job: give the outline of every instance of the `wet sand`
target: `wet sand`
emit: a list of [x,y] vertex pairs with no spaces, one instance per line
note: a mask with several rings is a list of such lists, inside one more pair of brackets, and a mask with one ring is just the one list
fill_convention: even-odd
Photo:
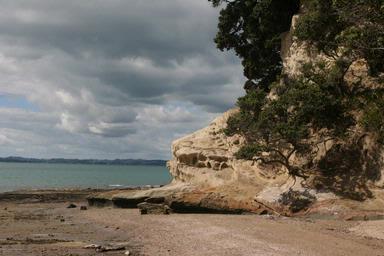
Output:
[[[220,255],[339,255],[384,256],[384,221],[369,221],[365,222],[349,221],[302,219],[291,219],[280,217],[248,215],[179,214],[163,215],[141,215],[137,209],[95,208],[80,210],[80,206],[87,205],[83,197],[76,197],[71,200],[67,198],[60,200],[32,200],[26,199],[0,200],[0,255],[18,256],[23,255],[59,255],[74,256],[97,255],[123,255],[127,250],[132,255],[167,255],[171,256]],[[105,252],[97,252],[93,249],[84,249],[83,247],[90,244],[124,246],[125,250]],[[66,208],[71,203],[76,204],[77,208]]]

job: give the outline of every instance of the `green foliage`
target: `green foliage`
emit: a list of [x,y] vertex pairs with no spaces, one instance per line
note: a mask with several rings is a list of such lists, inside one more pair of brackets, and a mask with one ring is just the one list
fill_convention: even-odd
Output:
[[229,137],[237,133],[246,133],[247,137],[251,137],[254,133],[254,129],[258,128],[254,126],[256,125],[259,118],[259,115],[262,109],[265,104],[267,99],[266,100],[267,93],[260,89],[251,91],[243,97],[239,97],[237,104],[240,109],[240,113],[238,115],[234,115],[230,117],[227,123],[227,127],[224,131]]
[[[317,145],[329,139],[342,140],[349,136],[353,126],[359,121],[366,131],[377,133],[380,141],[384,143],[384,95],[383,88],[369,88],[362,86],[361,81],[351,85],[345,81],[345,75],[354,61],[363,58],[368,62],[370,75],[377,76],[384,71],[384,0],[228,0],[209,0],[215,7],[223,5],[219,20],[219,29],[215,41],[219,50],[234,50],[242,60],[245,75],[249,80],[246,85],[247,94],[236,101],[240,111],[229,118],[225,132],[229,136],[240,133],[246,140],[246,144],[237,152],[236,157],[249,160],[260,161],[265,164],[278,164],[284,166],[291,175],[305,178],[313,166],[311,158]],[[331,63],[320,62],[304,64],[300,77],[289,78],[282,74],[282,61],[280,57],[281,34],[289,29],[292,16],[299,10],[299,4],[303,4],[304,12],[299,18],[294,35],[300,40],[309,42],[335,61]],[[308,161],[297,166],[293,165],[291,159],[293,155],[305,157]],[[254,81],[258,86],[253,86]]]
[[238,159],[242,159],[251,160],[253,159],[255,155],[259,154],[265,150],[266,149],[261,146],[256,144],[248,144],[240,148],[240,149],[235,155]]
[[301,17],[297,26],[295,30],[295,34],[299,37],[299,39],[311,42],[316,42],[319,49],[325,51],[329,51],[333,50],[338,46],[328,42],[334,42],[335,35],[336,36],[345,24],[337,22],[338,18],[336,13],[331,11],[332,7],[332,0],[308,0],[304,2],[307,9],[306,14]]
[[280,56],[281,34],[289,29],[293,14],[297,12],[299,8],[299,0],[235,0],[231,1],[217,0],[208,0],[216,7],[224,3],[226,3],[220,13],[218,28],[219,30],[215,39],[217,46],[220,50],[229,50],[233,49],[242,60],[244,70],[244,74],[248,79],[256,81],[259,86],[267,90],[271,82],[275,81],[282,69],[282,62]]
[[363,58],[367,60],[369,65],[371,74],[376,75],[384,70],[384,0],[304,0],[304,4],[306,11],[299,20],[295,33],[298,38],[315,44],[320,50],[328,54],[340,55],[342,48],[344,56],[349,56],[353,58]]
[[[252,91],[237,101],[240,111],[228,120],[227,135],[231,135],[237,133],[241,134],[246,138],[248,143],[238,152],[237,157],[247,159],[258,159],[265,163],[281,163],[292,173],[296,175],[306,175],[288,162],[293,153],[304,155],[309,154],[313,145],[310,139],[321,131],[325,135],[331,137],[344,137],[349,127],[355,123],[354,119],[348,110],[351,108],[348,91],[343,86],[342,74],[345,70],[344,61],[338,61],[332,66],[327,66],[322,63],[305,65],[302,76],[298,79],[289,81],[284,84],[275,84],[272,88],[275,97],[269,97],[260,90]],[[260,158],[260,152],[267,152],[270,156]]]

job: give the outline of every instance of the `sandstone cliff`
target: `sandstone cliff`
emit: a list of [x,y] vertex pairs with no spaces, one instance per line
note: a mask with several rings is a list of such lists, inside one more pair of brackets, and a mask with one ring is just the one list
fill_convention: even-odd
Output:
[[[138,204],[143,211],[167,212],[171,211],[180,212],[219,212],[232,213],[251,212],[261,214],[281,214],[290,215],[296,212],[300,214],[316,213],[337,214],[343,215],[363,213],[372,215],[381,214],[384,208],[384,182],[383,153],[373,145],[370,136],[366,136],[362,139],[363,149],[366,155],[375,154],[375,166],[364,166],[364,172],[367,176],[341,176],[329,182],[329,186],[316,189],[315,183],[316,179],[311,179],[305,183],[299,179],[295,180],[280,166],[266,166],[253,161],[237,160],[234,155],[242,144],[244,139],[239,136],[227,137],[223,132],[229,116],[238,110],[233,109],[216,118],[209,126],[177,140],[172,143],[173,158],[167,163],[173,178],[171,184],[161,188],[148,190],[121,192],[108,195],[102,195],[91,198],[90,203],[95,204],[106,201],[113,202],[116,206],[125,207],[134,207]],[[294,16],[291,30],[284,35],[282,42],[282,56],[285,74],[292,76],[298,75],[302,64],[307,61],[326,58],[304,43],[300,43],[292,36],[295,24],[298,16]],[[346,76],[352,83],[354,79],[362,80],[366,86],[374,86],[375,82],[367,76],[367,68],[365,63],[362,59],[352,65]],[[368,190],[372,194],[371,198],[361,202],[344,199],[339,192],[352,184],[352,190]],[[311,199],[308,204],[295,211],[282,204],[282,195],[291,190],[299,192],[299,203]],[[328,154],[337,142],[330,141],[319,146],[318,155],[319,159]],[[348,151],[332,157],[349,158]],[[376,168],[373,174],[371,168]],[[375,177],[371,179],[368,174]]]

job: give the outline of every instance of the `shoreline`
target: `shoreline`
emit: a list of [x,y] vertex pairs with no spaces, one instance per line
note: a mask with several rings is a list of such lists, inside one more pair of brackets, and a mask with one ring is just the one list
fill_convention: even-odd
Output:
[[[10,197],[6,200],[0,192],[0,255],[16,256],[21,255],[74,255],[78,256],[105,255],[124,255],[128,250],[131,255],[162,255],[166,256],[221,255],[227,256],[238,255],[268,255],[272,256],[285,255],[357,255],[384,255],[384,221],[351,221],[293,218],[265,215],[182,214],[160,215],[141,215],[138,209],[125,209],[110,207],[88,207],[85,197],[95,190],[39,190],[11,192],[15,195],[30,196],[26,198]],[[106,246],[123,246],[124,250],[97,253],[94,249],[84,249],[91,244]],[[75,204],[75,208],[67,208],[71,204]]]
[[0,202],[27,203],[56,203],[69,201],[73,201],[86,200],[88,196],[99,193],[114,192],[112,191],[119,192],[130,191],[145,190],[162,187],[164,185],[147,185],[143,186],[133,186],[121,188],[115,188],[117,187],[109,188],[61,188],[39,189],[40,188],[32,189],[23,189],[1,192],[0,193]]

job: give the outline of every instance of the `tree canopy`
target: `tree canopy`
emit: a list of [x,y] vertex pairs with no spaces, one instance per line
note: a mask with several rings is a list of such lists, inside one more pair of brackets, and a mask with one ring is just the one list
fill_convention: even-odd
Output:
[[216,7],[223,4],[224,6],[220,13],[218,28],[218,32],[215,39],[217,46],[220,50],[234,50],[238,56],[242,59],[242,64],[244,68],[244,75],[256,85],[263,88],[265,90],[269,90],[269,84],[276,80],[282,69],[282,61],[280,55],[280,48],[281,34],[289,29],[292,17],[299,9],[299,0],[235,0],[231,1],[221,0],[208,0]]
[[324,52],[329,55],[344,55],[351,59],[363,58],[368,62],[371,75],[376,75],[384,71],[384,0],[304,0],[305,14],[300,18],[295,31],[295,35],[301,40],[309,42],[316,45],[320,51]]
[[[304,0],[300,1],[290,0],[209,0],[215,7],[223,6],[219,19],[218,31],[215,41],[219,50],[234,50],[242,60],[245,75],[254,86],[247,85],[247,94],[238,99],[239,112],[229,118],[227,127],[225,131],[227,135],[242,134],[247,142],[237,153],[237,157],[261,162],[265,164],[278,164],[284,166],[291,175],[306,178],[311,171],[320,166],[314,166],[313,160],[319,144],[331,140],[343,140],[351,135],[352,128],[358,126],[362,128],[362,132],[372,132],[377,134],[378,141],[384,142],[384,85],[383,81],[384,63],[384,0]],[[281,34],[289,30],[292,16],[298,12],[301,3],[304,7],[295,30],[297,40],[306,42],[334,61],[328,63],[321,61],[310,61],[302,66],[301,74],[297,78],[285,77],[282,73],[282,61],[280,57]],[[367,62],[370,74],[379,86],[373,87],[366,87],[359,81],[352,86],[348,85],[345,76],[353,63],[361,58]],[[291,160],[293,156],[302,156],[309,160],[294,166]]]

